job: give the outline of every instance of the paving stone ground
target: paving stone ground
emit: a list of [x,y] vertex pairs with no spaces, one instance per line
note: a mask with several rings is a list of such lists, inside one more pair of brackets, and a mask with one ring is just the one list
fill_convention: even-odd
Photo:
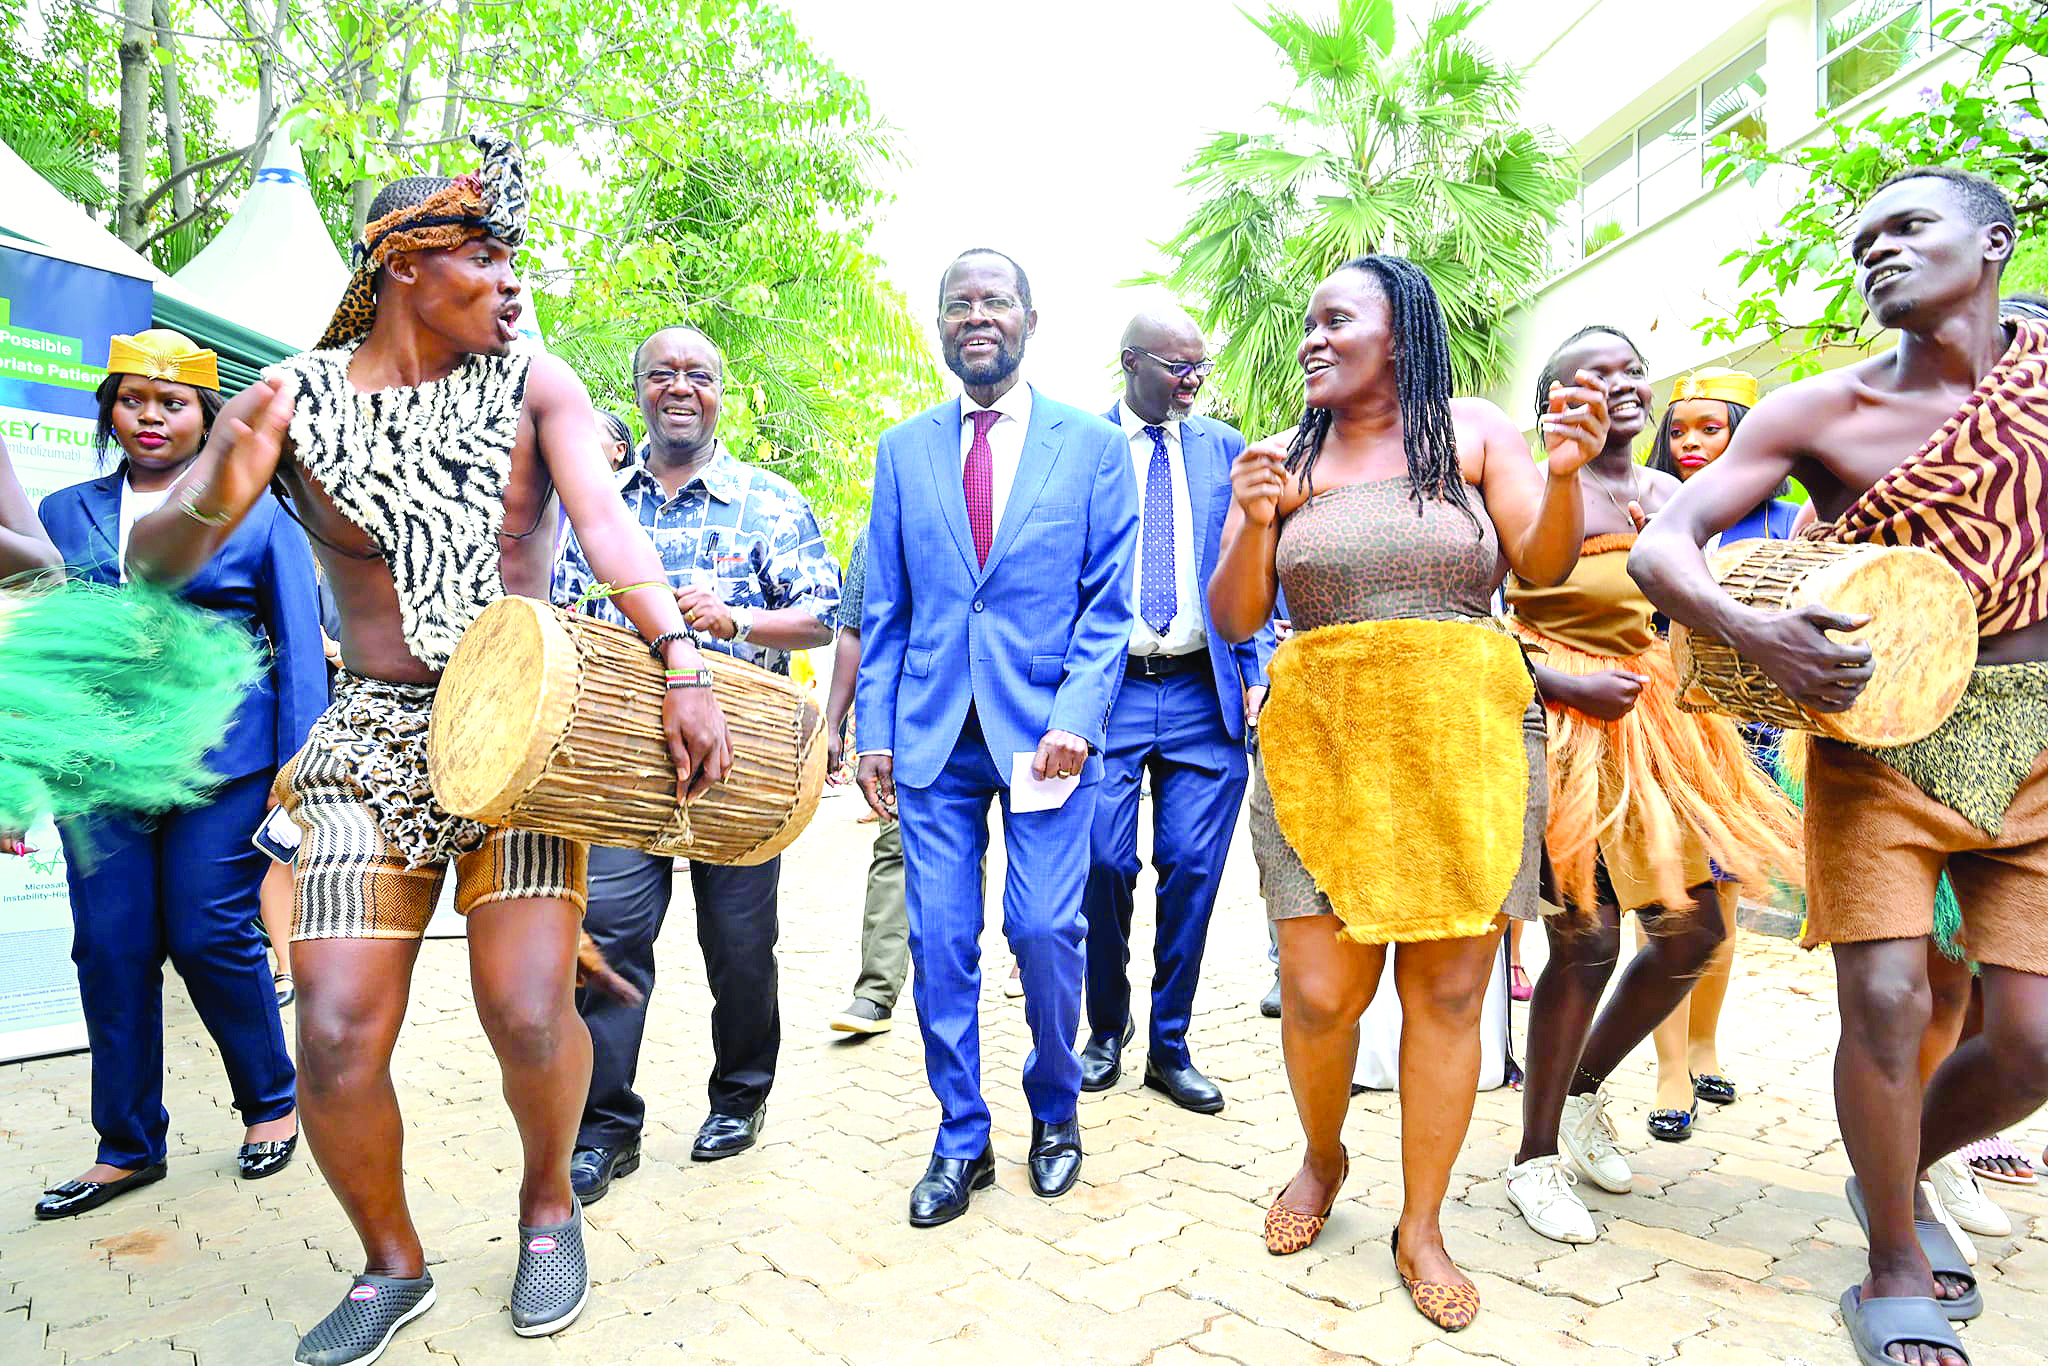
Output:
[[[426,945],[397,1065],[409,1128],[409,1187],[442,1298],[383,1358],[394,1366],[695,1361],[920,1366],[1002,1360],[1164,1366],[1289,1363],[1752,1366],[1853,1361],[1837,1322],[1836,1297],[1861,1271],[1861,1239],[1840,1194],[1847,1168],[1829,1099],[1834,994],[1828,959],[1746,933],[1723,1048],[1744,1095],[1735,1107],[1706,1113],[1691,1143],[1655,1144],[1642,1132],[1651,1076],[1647,1048],[1616,1076],[1614,1114],[1638,1176],[1622,1197],[1581,1186],[1602,1228],[1598,1243],[1574,1249],[1532,1235],[1506,1203],[1499,1175],[1517,1136],[1517,1094],[1483,1094],[1444,1210],[1450,1248],[1480,1286],[1485,1308],[1473,1329],[1447,1337],[1418,1317],[1399,1288],[1386,1248],[1399,1194],[1396,1100],[1361,1096],[1346,1125],[1352,1175],[1325,1235],[1305,1254],[1276,1260],[1259,1240],[1263,1206],[1297,1166],[1299,1133],[1282,1072],[1277,1026],[1254,1009],[1270,977],[1250,851],[1241,832],[1216,918],[1191,1044],[1230,1102],[1219,1117],[1190,1116],[1127,1079],[1081,1108],[1088,1156],[1082,1184],[1056,1203],[1032,1196],[1021,1165],[1029,1128],[1016,1077],[1028,1042],[1019,1007],[999,994],[1008,959],[992,916],[983,1002],[984,1067],[997,1130],[998,1182],[955,1224],[913,1231],[902,1215],[937,1125],[907,998],[895,1034],[850,1044],[824,1030],[856,975],[860,891],[872,830],[838,794],[785,860],[782,950],[783,1053],[763,1143],[752,1153],[709,1166],[687,1160],[705,1101],[707,996],[684,888],[664,942],[641,1078],[650,1106],[645,1165],[588,1213],[595,1290],[580,1322],[551,1340],[515,1339],[507,1317],[519,1151],[470,1002],[461,942]],[[172,1174],[151,1190],[66,1223],[35,1225],[32,1200],[92,1159],[84,1055],[0,1067],[0,1363],[116,1361],[132,1366],[235,1366],[289,1361],[295,1339],[336,1301],[359,1251],[311,1160],[258,1184],[232,1176],[237,1129],[211,1045],[174,981],[167,1044]],[[2048,1185],[2038,1192],[1996,1188],[2018,1235],[1982,1243],[1987,1312],[1964,1333],[1979,1365],[2048,1362]],[[2038,1150],[2048,1119],[2013,1135]]]

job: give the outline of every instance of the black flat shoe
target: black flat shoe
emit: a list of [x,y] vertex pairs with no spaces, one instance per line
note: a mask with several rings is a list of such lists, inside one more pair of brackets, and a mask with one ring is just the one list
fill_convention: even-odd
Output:
[[570,1171],[573,1193],[584,1207],[595,1203],[605,1195],[612,1181],[630,1175],[639,1167],[641,1159],[641,1142],[637,1137],[615,1147],[589,1146],[577,1148],[572,1156]]
[[1225,1102],[1220,1089],[1193,1066],[1161,1066],[1148,1057],[1142,1085],[1165,1095],[1178,1106],[1196,1113],[1209,1114],[1220,1112]]
[[134,1171],[130,1175],[110,1182],[68,1181],[47,1190],[33,1210],[37,1220],[51,1220],[75,1216],[96,1208],[126,1193],[161,1180],[167,1175],[167,1163],[159,1162]]
[[915,1227],[934,1227],[955,1219],[967,1210],[973,1191],[987,1188],[994,1183],[994,1162],[992,1146],[986,1146],[981,1154],[973,1159],[949,1159],[934,1155],[924,1176],[912,1190],[909,1207],[909,1223]]
[[713,1113],[708,1116],[698,1132],[691,1154],[692,1160],[702,1162],[718,1160],[738,1154],[754,1146],[765,1121],[765,1102],[750,1116],[735,1116]]
[[1071,1188],[1078,1177],[1083,1155],[1077,1117],[1061,1124],[1048,1124],[1034,1119],[1028,1161],[1032,1189],[1041,1197],[1053,1198],[1063,1194]]
[[1737,1097],[1737,1089],[1731,1081],[1716,1075],[1699,1075],[1692,1078],[1693,1091],[1696,1099],[1718,1105],[1728,1105],[1734,1103]]
[[1121,1060],[1122,1049],[1134,1038],[1135,1023],[1128,1019],[1120,1038],[1115,1035],[1094,1035],[1081,1051],[1082,1075],[1079,1089],[1090,1092],[1099,1092],[1113,1087],[1122,1075]]
[[1259,1014],[1265,1018],[1280,1018],[1282,1010],[1281,984],[1276,970],[1271,988],[1259,1001]]
[[1653,1110],[1647,1118],[1647,1130],[1654,1139],[1670,1142],[1683,1141],[1690,1138],[1697,1115],[1698,1101],[1688,1110],[1663,1109]]
[[257,1180],[273,1175],[291,1163],[301,1136],[295,1132],[286,1139],[247,1143],[240,1146],[237,1156],[239,1175],[245,1180]]

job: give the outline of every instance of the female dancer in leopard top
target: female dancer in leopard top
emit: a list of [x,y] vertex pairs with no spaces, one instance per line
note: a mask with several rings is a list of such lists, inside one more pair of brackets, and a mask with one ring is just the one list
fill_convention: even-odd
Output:
[[1357,1046],[1357,1027],[1391,950],[1405,1024],[1401,1053],[1404,1201],[1393,1244],[1396,1268],[1421,1311],[1445,1329],[1464,1328],[1478,1312],[1477,1292],[1445,1251],[1438,1216],[1475,1099],[1481,1002],[1506,916],[1533,914],[1543,782],[1531,683],[1518,646],[1489,621],[1489,599],[1507,567],[1543,583],[1569,573],[1582,535],[1576,472],[1605,440],[1604,396],[1589,385],[1560,386],[1542,427],[1553,458],[1539,471],[1513,424],[1491,403],[1451,397],[1446,326],[1428,277],[1402,258],[1375,256],[1349,262],[1316,287],[1299,351],[1310,409],[1300,429],[1252,446],[1233,466],[1233,502],[1208,602],[1223,637],[1244,640],[1268,620],[1283,581],[1296,633],[1275,657],[1252,802],[1254,848],[1279,942],[1284,1054],[1307,1144],[1304,1163],[1268,1212],[1266,1242],[1276,1255],[1302,1251],[1322,1229],[1348,1168],[1340,1138]]

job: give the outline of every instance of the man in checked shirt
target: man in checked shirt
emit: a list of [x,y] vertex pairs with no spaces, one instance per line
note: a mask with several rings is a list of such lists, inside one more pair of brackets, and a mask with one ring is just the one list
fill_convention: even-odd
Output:
[[[807,501],[787,480],[737,459],[715,436],[724,382],[724,359],[712,341],[691,328],[670,328],[648,337],[634,353],[634,384],[649,439],[619,475],[621,496],[652,538],[697,643],[786,676],[791,651],[830,643],[840,591],[838,571]],[[690,1156],[699,1162],[725,1158],[753,1146],[761,1130],[780,1043],[776,957],[779,858],[751,868],[689,863],[697,927],[712,996],[713,1067],[709,1085],[709,1109]],[[580,990],[576,1004],[593,1037],[592,1080],[571,1168],[574,1191],[585,1205],[602,1197],[612,1180],[638,1168],[645,1104],[632,1088],[646,1016],[646,1002],[632,1006],[601,992]],[[591,849],[586,929],[617,972],[650,995],[654,979],[654,946],[673,892],[674,860],[633,850]],[[557,602],[573,602],[596,578],[573,532],[568,533],[553,582]],[[607,598],[581,608],[594,616],[617,619]]]

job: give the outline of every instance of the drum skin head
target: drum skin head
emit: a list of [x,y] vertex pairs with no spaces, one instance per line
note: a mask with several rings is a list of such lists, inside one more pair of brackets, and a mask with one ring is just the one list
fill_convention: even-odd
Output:
[[[1805,713],[1799,728],[1869,747],[1896,746],[1926,737],[1950,715],[1968,684],[1977,657],[1976,610],[1962,578],[1940,557],[1919,548],[1829,544],[1824,562],[1794,566],[1799,550],[1817,543],[1751,541],[1723,545],[1708,558],[1711,571],[1738,599],[1763,610],[1795,610],[1808,604],[1872,618],[1865,627],[1832,638],[1870,646],[1875,666],[1872,680],[1849,709],[1836,713]],[[1687,676],[1695,638],[1704,648],[1712,640],[1674,625],[1671,645],[1682,676]],[[1692,680],[1689,701],[1717,691]],[[1761,570],[1752,556],[1785,558],[1781,563]]]
[[455,816],[497,824],[541,776],[575,706],[577,657],[573,641],[545,603],[510,595],[487,606],[466,631],[444,672],[435,697],[429,739],[431,781],[437,801]]

